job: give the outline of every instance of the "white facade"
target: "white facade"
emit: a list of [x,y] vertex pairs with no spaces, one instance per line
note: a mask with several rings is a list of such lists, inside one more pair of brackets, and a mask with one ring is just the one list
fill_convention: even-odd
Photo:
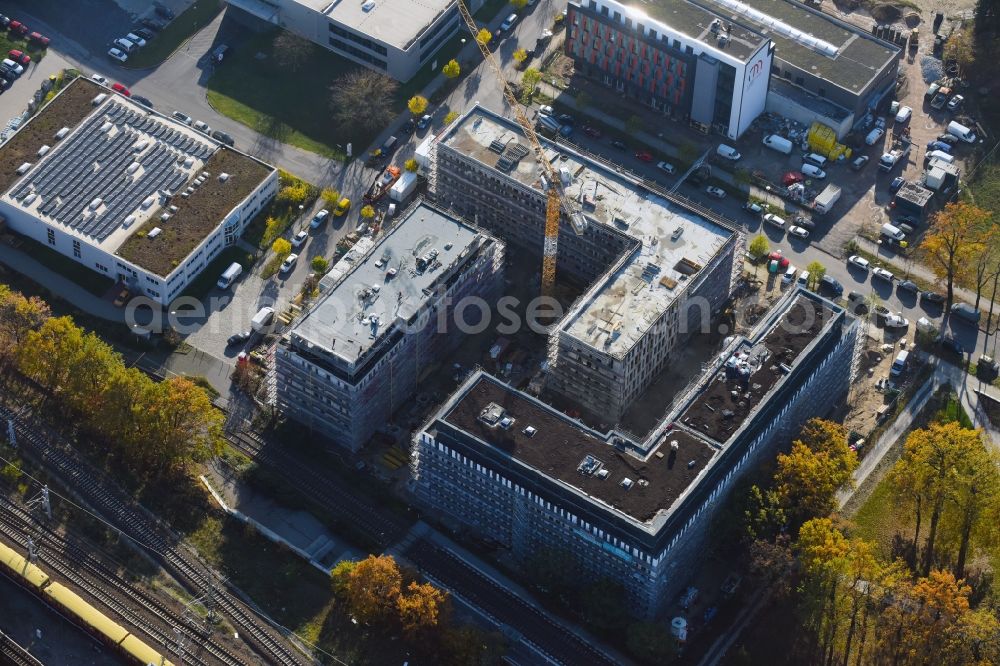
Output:
[[166,276],[160,276],[116,255],[113,248],[94,243],[92,239],[56,222],[42,219],[14,204],[5,196],[0,198],[0,214],[5,218],[10,229],[60,253],[109,278],[129,285],[135,293],[141,293],[157,303],[164,306],[181,294],[190,283],[224,248],[235,244],[248,223],[277,192],[279,174],[273,169],[269,176],[222,220],[219,225]]
[[[347,58],[401,81],[408,81],[423,67],[435,63],[435,54],[464,24],[452,0],[355,0],[351,3],[340,0],[227,0],[228,4],[243,10],[260,19],[281,27]],[[466,4],[473,13],[482,5],[483,0],[472,0]],[[438,70],[445,63],[437,62]]]

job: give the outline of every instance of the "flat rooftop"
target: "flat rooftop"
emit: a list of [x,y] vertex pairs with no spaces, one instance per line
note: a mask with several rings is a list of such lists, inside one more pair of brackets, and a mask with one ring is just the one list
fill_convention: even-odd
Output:
[[831,320],[833,312],[820,301],[800,294],[787,303],[779,319],[761,338],[742,340],[719,368],[708,375],[679,417],[673,420],[720,443],[725,443],[738,431],[747,418],[791,369],[801,354]]
[[[681,293],[689,280],[693,280],[734,234],[733,230],[649,191],[633,180],[600,163],[542,139],[548,158],[562,174],[565,194],[579,204],[590,221],[610,226],[635,238],[641,247],[630,255],[614,272],[601,278],[596,289],[568,314],[561,325],[569,334],[610,354],[621,355],[633,346]],[[541,170],[532,150],[514,150],[515,143],[528,148],[518,125],[477,105],[450,127],[441,142],[525,185],[542,193]],[[522,156],[507,169],[501,161],[512,153]],[[498,154],[491,146],[505,146],[504,154]]]
[[[521,463],[529,469],[617,510],[638,523],[650,523],[658,514],[669,510],[716,454],[716,449],[697,437],[682,431],[673,432],[643,458],[614,445],[614,436],[597,433],[548,406],[486,374],[474,374],[459,390],[438,418],[444,422]],[[676,451],[672,451],[670,441],[678,443]],[[535,430],[533,435],[524,432],[529,426]]]
[[443,274],[459,263],[475,248],[488,237],[465,223],[421,201],[365,254],[358,257],[354,267],[328,288],[319,301],[296,326],[290,335],[297,345],[312,345],[352,366],[380,343],[397,323],[406,323],[434,293],[433,288]]
[[453,5],[453,0],[292,0],[298,4],[303,5],[360,33],[403,50],[407,49],[443,12]]
[[87,79],[77,78],[0,148],[0,183],[3,200],[50,225],[161,276],[165,276],[213,231],[230,211],[247,196],[271,173],[271,167],[229,149],[191,128],[160,115]]
[[[768,41],[768,37],[750,28],[746,24],[732,23],[732,29],[728,32],[724,29],[725,23],[731,23],[727,14],[707,5],[703,5],[685,0],[656,0],[640,5],[632,5],[622,2],[626,9],[625,15],[641,23],[646,15],[668,26],[674,30],[700,42],[711,45],[715,49],[745,63],[762,45]],[[717,21],[723,21],[723,28],[713,30],[713,24]],[[579,0],[581,5],[586,6],[586,0]],[[720,35],[725,37],[719,40]]]
[[[791,0],[697,0],[697,3],[770,38],[775,43],[775,57],[852,92],[860,94],[871,80],[890,62],[898,57],[899,49],[891,47],[864,32]],[[645,6],[651,16],[667,23],[677,0],[655,0]]]

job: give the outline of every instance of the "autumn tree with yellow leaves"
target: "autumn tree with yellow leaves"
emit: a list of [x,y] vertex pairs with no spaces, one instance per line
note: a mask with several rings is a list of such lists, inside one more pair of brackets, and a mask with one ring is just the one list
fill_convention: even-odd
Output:
[[977,244],[982,241],[989,228],[987,225],[993,214],[968,202],[948,203],[944,209],[935,214],[919,247],[920,254],[938,278],[944,281],[946,286],[946,306],[945,313],[949,312],[954,298],[954,286]]

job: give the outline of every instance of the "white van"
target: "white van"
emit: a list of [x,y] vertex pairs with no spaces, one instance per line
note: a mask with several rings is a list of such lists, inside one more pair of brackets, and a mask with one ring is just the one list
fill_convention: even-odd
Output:
[[821,169],[817,166],[813,164],[804,162],[800,169],[803,174],[810,177],[818,179],[824,179],[826,176],[826,172]]
[[732,161],[737,161],[741,159],[741,154],[734,148],[725,144],[720,144],[717,148],[717,153],[719,156]]
[[812,164],[822,169],[826,168],[828,164],[828,159],[825,157],[816,153],[809,153],[803,157],[803,162]]
[[887,223],[882,225],[881,231],[881,235],[888,237],[898,242],[905,240],[905,235],[903,231],[894,225]]
[[779,135],[773,134],[764,137],[763,141],[763,145],[773,149],[784,154],[790,154],[793,148],[793,145],[791,141]]
[[905,371],[907,363],[909,352],[905,350],[898,353],[890,368],[890,375],[895,377],[901,375]]
[[217,286],[221,289],[226,289],[230,287],[236,279],[242,272],[242,268],[241,264],[234,262],[224,271],[217,282]]
[[782,284],[787,285],[793,283],[796,277],[798,270],[793,265],[789,265],[784,274],[782,278]]
[[258,332],[266,332],[265,330],[273,321],[275,312],[273,308],[268,306],[264,306],[254,316],[251,321],[251,330]]
[[941,150],[933,150],[925,154],[924,162],[925,166],[932,160],[935,159],[950,164],[954,163],[955,157]]
[[951,121],[947,127],[947,133],[956,137],[967,143],[975,143],[977,138],[973,130],[955,121]]
[[807,288],[809,283],[810,275],[809,271],[803,270],[799,275],[797,280],[798,284],[802,286]]

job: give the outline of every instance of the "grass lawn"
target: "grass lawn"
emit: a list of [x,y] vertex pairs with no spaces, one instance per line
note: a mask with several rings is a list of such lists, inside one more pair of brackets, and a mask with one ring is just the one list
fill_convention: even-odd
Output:
[[0,51],[2,51],[2,58],[7,58],[7,53],[13,49],[20,50],[28,54],[31,58],[33,62],[38,62],[43,59],[47,51],[41,48],[37,45],[28,41],[25,37],[17,36],[6,30],[0,30]]
[[24,242],[19,249],[43,265],[75,283],[82,288],[97,296],[104,296],[113,285],[114,281],[88,268],[82,264],[51,249],[31,239],[21,236]]
[[253,528],[227,517],[209,516],[189,539],[205,559],[220,569],[232,583],[244,591],[269,615],[307,641],[351,664],[403,664],[407,658],[405,644],[384,634],[352,623],[333,598],[329,578],[286,548],[259,536]]
[[133,54],[123,66],[129,69],[144,69],[154,67],[162,63],[185,41],[211,22],[225,6],[223,0],[197,0],[186,10],[180,14],[143,47]]
[[237,246],[232,246],[223,250],[187,287],[183,292],[182,296],[192,296],[199,299],[204,298],[215,285],[223,271],[233,262],[241,263],[245,274],[253,264],[253,257],[247,254],[244,250]]

